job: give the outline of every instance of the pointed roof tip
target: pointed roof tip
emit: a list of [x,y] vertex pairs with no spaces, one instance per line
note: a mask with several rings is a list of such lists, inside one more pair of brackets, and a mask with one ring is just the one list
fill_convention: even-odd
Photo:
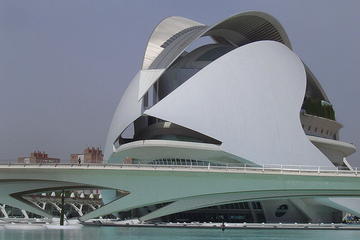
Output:
[[143,60],[142,69],[147,69],[155,59],[162,51],[163,49],[161,45],[176,34],[188,28],[198,26],[205,26],[205,25],[196,21],[184,17],[176,16],[170,16],[161,20],[156,26],[152,32],[147,43],[147,44]]

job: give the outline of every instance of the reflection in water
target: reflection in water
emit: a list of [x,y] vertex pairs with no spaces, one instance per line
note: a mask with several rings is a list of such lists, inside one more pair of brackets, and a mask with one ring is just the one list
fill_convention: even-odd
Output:
[[340,230],[278,230],[228,229],[223,232],[219,229],[182,229],[140,228],[105,227],[84,227],[81,229],[68,229],[62,230],[58,229],[46,230],[16,230],[0,229],[0,240],[116,240],[193,240],[239,240],[243,239],[250,240],[280,239],[287,240],[315,240],[322,239],[333,240],[337,239],[346,240],[360,239],[360,231]]

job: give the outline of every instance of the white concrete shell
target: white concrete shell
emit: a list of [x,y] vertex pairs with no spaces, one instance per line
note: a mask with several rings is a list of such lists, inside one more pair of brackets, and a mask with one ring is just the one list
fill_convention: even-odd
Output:
[[[265,40],[272,40],[280,42],[291,48],[291,44],[285,31],[279,22],[275,18],[268,14],[256,11],[248,11],[250,12],[241,13],[228,18],[212,26],[207,26],[189,19],[175,16],[166,18],[157,25],[152,34],[148,42],[144,57],[142,69],[161,69],[166,68],[183,53],[186,48],[193,42],[203,36],[209,36],[216,38],[220,41],[228,41],[235,45],[240,46],[254,41]],[[261,27],[261,32],[257,32],[259,27]],[[224,38],[221,40],[218,37]]]
[[[184,53],[186,48],[201,37],[208,36],[212,37],[216,42],[226,42],[235,46],[239,46],[247,44],[251,42],[263,40],[272,40],[280,42],[291,48],[291,44],[285,31],[279,22],[275,18],[268,14],[256,11],[251,11],[235,15],[211,26],[207,26],[189,19],[175,16],[166,18],[157,25],[152,34],[147,44],[143,62],[142,70],[148,70],[150,69],[157,70],[157,74],[151,74],[151,78],[146,78],[140,82],[146,82],[140,86],[139,98],[143,97],[144,93],[151,87],[150,83],[155,83],[161,75],[180,55]],[[259,27],[261,30],[259,33]]]
[[172,40],[178,36],[175,34],[182,35],[178,34],[185,30],[190,28],[190,30],[200,26],[200,27],[205,25],[189,19],[183,17],[173,16],[164,19],[159,23],[153,31],[147,45],[145,52],[142,69],[148,69],[153,62],[165,48],[164,44],[168,41],[168,44]]
[[304,67],[300,59],[290,50],[282,44],[274,41],[260,41],[240,47],[219,58],[200,71],[155,105],[145,112],[145,114],[169,121],[204,134],[222,142],[221,148],[225,151],[255,163],[260,164],[320,165],[325,166],[331,165],[327,158],[308,140],[300,124],[299,112],[303,99],[306,83],[306,76]]
[[138,101],[138,96],[140,77],[140,71],[130,83],[123,95],[113,117],[110,127],[105,145],[104,158],[107,159],[109,158],[113,151],[113,143],[116,138],[125,128],[142,114],[142,108],[141,101]]
[[[124,94],[114,115],[105,146],[105,159],[108,159],[113,149],[112,144],[115,139],[114,136],[121,133],[131,122],[121,118],[128,118],[134,120],[139,116],[138,111],[141,104],[141,99],[149,88],[158,80],[161,75],[185,50],[191,44],[202,36],[210,36],[217,38],[220,36],[235,44],[234,38],[241,38],[243,41],[236,44],[245,44],[252,41],[268,39],[273,40],[277,40],[285,44],[291,48],[291,44],[285,31],[276,19],[270,15],[262,12],[252,11],[235,15],[210,27],[192,20],[181,17],[169,17],[160,22],[153,32],[148,42],[144,57],[142,69],[135,77]],[[263,25],[268,29],[268,34],[259,35],[254,33],[257,28]],[[133,97],[136,91],[138,91],[138,101],[133,100],[129,101],[129,95]],[[232,29],[234,24],[241,25],[242,22],[242,27],[237,30]],[[153,71],[145,71],[148,69],[153,69]],[[137,116],[135,118],[129,116]],[[126,127],[123,123],[127,123]]]

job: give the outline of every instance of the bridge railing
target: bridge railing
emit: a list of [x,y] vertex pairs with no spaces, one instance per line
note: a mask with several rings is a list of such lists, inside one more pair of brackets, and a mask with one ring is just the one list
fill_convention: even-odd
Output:
[[239,172],[275,173],[287,173],[310,174],[326,174],[341,175],[358,176],[360,172],[358,168],[349,169],[337,167],[323,166],[299,165],[290,165],[270,164],[258,165],[236,164],[230,164],[222,165],[209,163],[200,165],[192,164],[188,165],[174,164],[159,164],[139,163],[123,164],[105,163],[107,164],[89,163],[76,164],[70,163],[39,163],[35,164],[13,163],[6,164],[0,164],[0,168],[46,168],[50,167],[57,168],[99,168],[114,169],[125,168],[132,169],[136,168],[158,170],[199,170],[216,171]]

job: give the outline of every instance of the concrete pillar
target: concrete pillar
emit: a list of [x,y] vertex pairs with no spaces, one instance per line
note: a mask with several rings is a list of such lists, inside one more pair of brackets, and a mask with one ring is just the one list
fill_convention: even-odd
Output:
[[28,219],[29,217],[26,211],[25,210],[21,210],[22,213],[25,219]]
[[8,218],[9,217],[5,209],[5,205],[3,205],[1,206],[0,204],[0,209],[4,216],[4,218]]

